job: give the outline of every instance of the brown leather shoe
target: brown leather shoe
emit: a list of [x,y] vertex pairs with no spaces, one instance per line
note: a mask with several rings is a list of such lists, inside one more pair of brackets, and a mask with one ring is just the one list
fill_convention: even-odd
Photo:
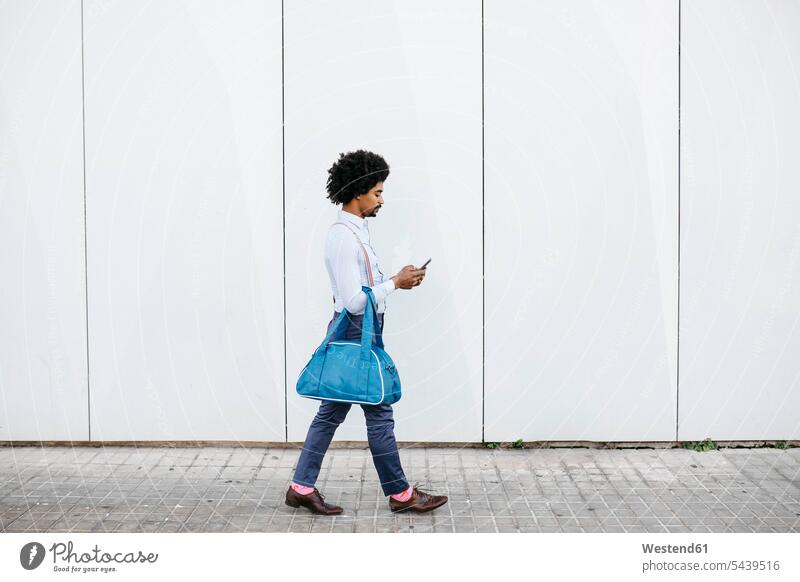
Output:
[[443,505],[448,501],[448,497],[444,495],[432,495],[417,488],[417,483],[415,483],[413,489],[411,497],[405,502],[401,502],[390,496],[389,499],[390,508],[392,512],[410,511],[421,513],[427,512]]
[[344,511],[342,507],[323,502],[324,497],[314,486],[314,491],[306,495],[301,494],[297,492],[290,486],[286,494],[285,502],[288,506],[296,508],[302,506],[307,508],[316,514],[325,515],[333,515],[340,514]]

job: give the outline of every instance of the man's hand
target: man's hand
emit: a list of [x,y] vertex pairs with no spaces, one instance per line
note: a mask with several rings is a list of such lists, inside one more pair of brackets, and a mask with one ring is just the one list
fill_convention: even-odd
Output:
[[418,269],[412,265],[408,265],[400,269],[402,270],[392,277],[397,288],[406,289],[410,289],[419,285],[425,277],[426,269]]

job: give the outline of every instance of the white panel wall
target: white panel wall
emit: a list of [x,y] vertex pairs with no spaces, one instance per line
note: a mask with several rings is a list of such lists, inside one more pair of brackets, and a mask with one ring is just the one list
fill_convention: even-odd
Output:
[[89,325],[93,438],[106,440],[151,439],[283,440],[285,436],[283,360],[280,4],[256,1],[139,2],[127,0],[114,3],[86,1],[86,132],[88,213]]
[[800,62],[800,3],[794,2],[705,1],[684,2],[682,40],[681,298],[679,438],[684,439],[800,439],[800,328],[800,197],[800,80],[797,67]]
[[81,71],[81,17],[79,0],[28,2],[17,0],[0,4],[0,250],[0,272],[3,278],[0,290],[0,440],[82,440],[88,437],[88,414],[84,264],[84,211],[82,142]]
[[[0,440],[303,440],[318,403],[295,395],[296,376],[322,338],[333,310],[322,256],[324,236],[338,209],[324,198],[327,170],[341,152],[364,148],[383,154],[391,166],[381,218],[368,220],[386,274],[433,257],[424,285],[389,296],[385,340],[403,379],[404,397],[394,408],[399,441],[564,440],[654,441],[678,439],[800,439],[799,349],[800,209],[799,4],[775,0],[682,0],[680,212],[680,339],[678,343],[678,0],[485,1],[483,31],[480,0],[285,2],[283,62],[280,2],[84,0],[85,103],[81,83],[81,1],[10,1],[0,8],[0,273]],[[366,440],[363,412],[355,406],[336,440]],[[485,100],[481,100],[481,34],[484,38]]]
[[486,303],[485,440],[590,440],[635,441],[669,440],[675,437],[677,289],[677,3],[673,0],[615,0],[607,2],[545,0],[534,2],[510,1],[486,4]]
[[[382,154],[392,168],[384,190],[385,205],[378,217],[369,219],[373,245],[388,277],[407,264],[419,264],[432,257],[424,284],[413,290],[398,290],[388,297],[384,336],[386,347],[398,366],[403,384],[403,399],[394,406],[397,440],[453,441],[480,440],[481,422],[481,46],[480,1],[439,1],[371,2],[364,0],[343,3],[287,2],[285,18],[286,118],[286,232],[288,440],[301,442],[319,403],[296,396],[295,385],[299,372],[322,339],[334,309],[323,257],[324,236],[338,209],[325,198],[327,170],[341,153],[362,148]],[[363,412],[356,404],[336,434],[336,440],[366,440]]]

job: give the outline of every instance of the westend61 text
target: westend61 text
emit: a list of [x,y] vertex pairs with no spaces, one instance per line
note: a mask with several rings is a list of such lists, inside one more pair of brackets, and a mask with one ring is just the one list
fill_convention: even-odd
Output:
[[695,544],[681,545],[672,545],[668,544],[664,545],[642,544],[643,553],[708,553],[707,543],[700,544],[695,542]]
[[73,552],[73,544],[70,540],[66,545],[59,542],[52,545],[49,551],[52,553],[54,564],[59,557],[62,562],[75,562],[79,563],[94,562],[102,564],[111,562],[120,563],[128,563],[145,562],[154,563],[158,558],[158,554],[150,553],[146,555],[139,551],[138,555],[131,552],[126,553],[122,552],[111,553],[101,552],[100,548],[96,545],[88,552],[77,554]]

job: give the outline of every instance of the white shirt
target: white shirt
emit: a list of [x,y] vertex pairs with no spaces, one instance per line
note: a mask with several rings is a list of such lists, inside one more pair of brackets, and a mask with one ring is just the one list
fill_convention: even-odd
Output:
[[367,220],[339,208],[336,222],[345,222],[345,226],[338,224],[330,224],[325,243],[325,262],[334,298],[334,310],[340,312],[346,308],[351,314],[363,314],[366,306],[367,296],[361,289],[362,285],[370,287],[368,272],[366,268],[364,253],[356,238],[356,233],[366,249],[372,270],[374,283],[371,288],[375,298],[378,314],[386,311],[386,298],[395,288],[394,281],[384,276],[378,265],[378,258],[370,244]]

